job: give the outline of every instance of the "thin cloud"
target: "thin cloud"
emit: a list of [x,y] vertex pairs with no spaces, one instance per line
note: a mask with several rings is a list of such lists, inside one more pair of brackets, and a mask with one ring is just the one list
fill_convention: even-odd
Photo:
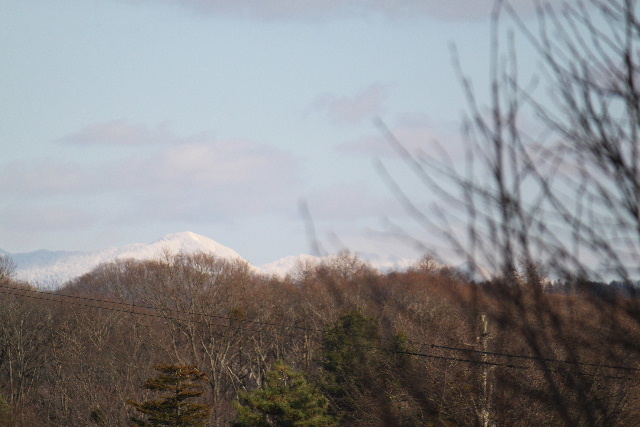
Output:
[[339,97],[327,94],[321,96],[316,99],[313,104],[313,109],[320,112],[325,113],[334,120],[353,124],[359,123],[365,120],[371,120],[383,112],[383,106],[388,97],[388,92],[386,86],[378,83],[369,86],[359,93],[353,96],[345,96]]
[[[57,206],[72,208],[85,206],[102,221],[108,222],[116,218],[129,221],[179,220],[208,222],[259,215],[296,206],[294,193],[300,181],[298,174],[298,160],[288,152],[250,140],[217,140],[207,132],[162,145],[153,145],[116,157],[94,158],[90,164],[56,158],[44,159],[38,162],[13,162],[0,171],[0,185],[6,205],[26,200],[41,212]],[[65,222],[63,215],[56,215],[60,220],[42,218],[41,222],[61,226]],[[14,221],[20,221],[17,215],[12,215]],[[51,214],[62,211],[51,210]]]
[[18,161],[7,164],[4,170],[0,171],[0,185],[3,189],[3,195],[17,198],[48,197],[65,194],[77,194],[95,190],[95,182],[92,177],[92,169],[76,162],[54,159],[46,159],[35,163],[31,162]]
[[[404,114],[397,118],[389,127],[389,131],[395,140],[410,153],[417,155],[425,152],[429,155],[440,154],[435,152],[438,146],[452,147],[454,141],[458,142],[460,138],[457,133],[450,129],[446,129],[446,126],[433,124],[433,120],[422,114]],[[357,139],[341,144],[335,148],[339,151],[352,154],[386,158],[387,157],[397,157],[397,152],[381,128],[377,133],[366,134]]]
[[307,198],[308,204],[314,220],[329,221],[350,221],[363,218],[378,218],[384,216],[393,216],[405,213],[390,198],[374,192],[372,188],[362,183],[337,183],[323,189],[310,193]]
[[210,189],[222,186],[232,186],[257,185],[277,188],[295,182],[296,160],[287,152],[248,140],[218,140],[204,136],[199,138],[164,148],[155,152],[151,156],[133,158],[123,166],[126,180],[141,180],[148,188],[159,187],[164,191],[179,187],[191,186],[206,189]]
[[140,186],[132,192],[136,194],[132,209],[135,216],[168,220],[182,219],[194,221],[225,220],[240,217],[252,216],[284,209],[294,204],[294,192],[298,185],[298,161],[288,153],[272,147],[245,140],[231,140],[219,141],[203,139],[169,147],[143,159],[134,159],[123,167],[123,181],[141,182]]
[[97,122],[89,125],[77,132],[70,134],[58,139],[58,142],[67,144],[80,145],[111,145],[130,146],[166,144],[175,143],[178,139],[171,131],[167,123],[162,124],[151,130],[145,126],[138,124],[133,124],[126,120],[122,119],[103,122]]
[[41,205],[37,203],[22,204],[5,209],[1,212],[3,220],[0,223],[0,229],[7,228],[21,232],[47,232],[52,230],[63,231],[71,231],[91,224],[98,219],[96,215],[80,208],[76,205],[60,203],[53,203],[45,205]]

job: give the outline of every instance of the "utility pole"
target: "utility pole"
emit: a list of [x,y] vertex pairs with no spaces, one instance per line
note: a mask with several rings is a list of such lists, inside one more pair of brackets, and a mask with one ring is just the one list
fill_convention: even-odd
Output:
[[489,371],[490,367],[487,363],[487,353],[489,349],[488,340],[489,342],[488,322],[486,314],[482,313],[480,317],[480,333],[477,339],[482,349],[481,358],[482,362],[481,383],[481,398],[479,412],[480,425],[483,427],[490,427],[494,424],[491,423],[490,402],[490,396],[491,388],[489,382]]

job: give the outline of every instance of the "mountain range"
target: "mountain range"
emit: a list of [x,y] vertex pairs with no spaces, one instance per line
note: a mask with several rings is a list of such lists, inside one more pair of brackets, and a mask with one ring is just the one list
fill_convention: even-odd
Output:
[[[9,255],[16,265],[15,279],[26,281],[42,289],[55,289],[60,287],[66,282],[91,271],[100,264],[126,259],[145,260],[161,258],[166,254],[186,254],[203,252],[229,259],[244,259],[239,253],[209,238],[192,232],[172,233],[150,244],[138,243],[89,252],[39,250],[34,252],[13,254],[0,250],[0,254]],[[261,266],[253,266],[258,272],[283,276],[289,272],[300,262],[311,263],[320,262],[321,258],[310,255],[303,254],[295,256],[289,256]],[[396,258],[381,258],[374,255],[360,254],[363,260],[382,270],[405,268],[415,261]]]

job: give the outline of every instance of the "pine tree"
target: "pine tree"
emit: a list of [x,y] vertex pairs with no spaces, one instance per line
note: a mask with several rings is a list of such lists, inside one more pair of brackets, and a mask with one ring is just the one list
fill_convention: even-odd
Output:
[[328,413],[329,402],[325,396],[314,386],[306,381],[305,377],[280,361],[275,366],[273,370],[267,373],[262,387],[251,392],[241,393],[240,398],[235,404],[238,413],[236,419],[233,423],[233,427],[332,427],[337,424],[336,419]]
[[324,333],[322,344],[321,362],[325,372],[325,377],[321,384],[326,392],[332,397],[332,401],[344,410],[350,412],[355,410],[357,397],[362,391],[371,389],[375,387],[375,379],[380,373],[380,360],[376,357],[379,350],[378,326],[376,321],[358,311],[354,311],[346,315],[342,316],[336,324]]
[[206,374],[201,372],[193,365],[170,365],[164,364],[153,367],[161,373],[156,377],[148,379],[143,386],[144,389],[156,392],[166,392],[166,394],[161,394],[159,399],[142,402],[128,401],[137,411],[145,415],[146,419],[131,416],[132,427],[153,427],[158,426],[181,427],[204,427],[210,414],[209,405],[194,403],[187,400],[201,396],[204,392],[202,382],[206,380]]

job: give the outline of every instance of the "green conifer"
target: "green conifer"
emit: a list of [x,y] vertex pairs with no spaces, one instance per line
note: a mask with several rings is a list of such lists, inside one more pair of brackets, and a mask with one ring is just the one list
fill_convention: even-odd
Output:
[[303,375],[279,361],[275,365],[274,369],[267,373],[262,387],[251,392],[241,393],[240,398],[235,405],[238,412],[236,419],[233,423],[233,427],[332,427],[337,424],[336,419],[328,413],[329,402],[325,396],[314,386],[306,381]]
[[146,418],[131,417],[132,427],[154,427],[158,426],[181,427],[204,427],[210,414],[209,405],[195,403],[187,400],[201,396],[204,392],[202,382],[206,381],[206,374],[201,372],[193,365],[170,365],[164,364],[153,367],[161,373],[156,377],[148,379],[143,386],[144,389],[156,392],[166,392],[158,399],[142,402],[128,401],[137,411],[143,414]]

